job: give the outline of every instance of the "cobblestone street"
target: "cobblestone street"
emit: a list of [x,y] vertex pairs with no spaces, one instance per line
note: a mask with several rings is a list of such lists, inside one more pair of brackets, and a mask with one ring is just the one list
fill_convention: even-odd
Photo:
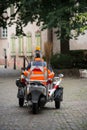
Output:
[[61,108],[58,110],[55,109],[54,102],[47,103],[44,109],[39,112],[38,114],[34,115],[31,112],[31,107],[26,106],[26,105],[22,108],[21,109],[18,105],[17,92],[17,88],[15,84],[15,81],[18,75],[18,74],[14,76],[10,76],[3,74],[2,78],[1,76],[0,79],[0,130],[87,130],[87,79],[83,78],[71,78],[65,77],[62,82],[62,86],[64,87],[64,92],[63,101],[61,104]]

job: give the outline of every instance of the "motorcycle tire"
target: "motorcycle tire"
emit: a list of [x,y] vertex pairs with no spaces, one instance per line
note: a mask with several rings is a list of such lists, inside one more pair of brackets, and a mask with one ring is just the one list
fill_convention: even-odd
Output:
[[24,103],[24,98],[19,98],[19,106],[22,107],[23,107]]
[[55,107],[56,109],[60,109],[60,101],[55,101]]
[[37,114],[39,109],[38,103],[33,103],[32,106],[32,110],[33,114]]

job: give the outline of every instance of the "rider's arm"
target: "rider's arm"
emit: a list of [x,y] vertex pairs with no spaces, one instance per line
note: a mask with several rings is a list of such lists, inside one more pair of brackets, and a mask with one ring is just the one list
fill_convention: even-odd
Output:
[[48,68],[48,78],[53,79],[55,74],[54,73],[52,70],[51,72]]
[[30,62],[26,68],[26,70],[29,70],[31,68],[31,64]]

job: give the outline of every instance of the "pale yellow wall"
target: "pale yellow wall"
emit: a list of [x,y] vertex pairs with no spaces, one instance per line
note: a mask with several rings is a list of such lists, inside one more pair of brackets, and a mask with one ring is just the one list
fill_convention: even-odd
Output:
[[47,30],[45,30],[41,32],[41,40],[42,44],[41,47],[42,53],[44,56],[44,43],[47,42]]
[[[74,39],[70,40],[70,50],[87,50],[87,31],[85,35],[80,35],[77,40]],[[54,32],[53,37],[53,52],[56,53],[60,53],[60,39],[59,41],[56,37],[56,35]]]
[[0,39],[0,65],[3,65],[5,62],[5,54],[4,49],[6,49],[6,54],[8,58],[8,43],[7,39]]
[[[38,29],[39,30],[41,29],[35,25],[37,24],[34,23],[32,24],[28,24],[24,29],[25,34],[28,34],[26,33],[30,32],[32,36],[32,52],[34,52],[36,47],[36,44],[35,33]],[[9,28],[8,29],[8,34],[9,48],[9,54],[10,52],[10,48],[11,50],[10,42],[11,36],[14,32],[15,35],[15,26],[16,25],[12,26]],[[45,30],[46,31],[42,31],[41,34],[41,48],[43,52],[43,50],[44,44],[43,46],[44,42],[48,41],[47,40],[47,31]],[[26,52],[26,37],[22,38],[24,39],[24,52]],[[16,35],[16,50],[18,50],[18,38]],[[17,53],[18,53],[18,51],[16,51]],[[18,55],[18,54],[17,54],[17,55]]]
[[74,40],[70,40],[70,50],[74,50],[77,49],[75,50],[83,49],[87,50],[87,31],[85,35],[80,35],[77,40],[72,39]]
[[4,56],[4,49],[6,49],[8,54],[8,46],[9,47],[7,39],[0,39],[0,58],[3,58]]
[[[28,24],[24,29],[25,34],[28,34],[26,33],[30,32],[32,36],[32,53],[34,54],[35,49],[36,47],[36,43],[35,32],[41,29],[35,25],[37,24],[34,23],[32,24]],[[10,27],[8,27],[8,39],[7,37],[8,46],[7,51],[8,49],[7,53],[8,51],[8,65],[11,67],[13,67],[13,61],[14,63],[13,59],[14,60],[12,56],[11,58],[11,38],[12,34],[16,34],[15,29],[15,25],[14,25]],[[18,54],[19,46],[19,41],[17,36],[14,37],[16,38],[15,41],[16,51],[16,55],[17,67],[21,67],[20,66],[22,67],[23,63],[23,57],[19,57],[19,52]],[[41,49],[44,54],[44,50],[43,50],[44,48],[44,44],[47,40],[47,31],[45,30],[41,32]],[[23,44],[24,54],[26,57],[26,37],[23,37]]]
[[53,33],[53,53],[60,53],[60,41],[61,40],[57,39],[55,32],[56,30],[54,28]]

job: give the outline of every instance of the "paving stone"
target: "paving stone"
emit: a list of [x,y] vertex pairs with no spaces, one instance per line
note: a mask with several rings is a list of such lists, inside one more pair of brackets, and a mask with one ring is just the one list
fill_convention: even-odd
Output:
[[[0,130],[87,130],[87,79],[79,78],[64,78],[63,83],[62,81],[62,86],[64,86],[64,92],[63,101],[61,104],[61,108],[58,110],[55,109],[54,102],[47,103],[44,109],[39,112],[38,114],[34,115],[31,112],[31,107],[26,106],[26,105],[22,108],[21,109],[18,105],[17,92],[17,88],[15,84],[15,81],[18,76],[12,72],[12,74],[13,76],[2,78],[5,76],[0,77]],[[7,76],[9,74],[9,72],[7,73],[6,71]]]

